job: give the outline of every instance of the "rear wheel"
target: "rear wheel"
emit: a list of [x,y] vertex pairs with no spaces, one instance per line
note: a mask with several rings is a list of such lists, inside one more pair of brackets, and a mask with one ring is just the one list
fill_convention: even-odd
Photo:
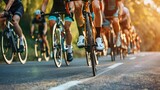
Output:
[[46,47],[45,46],[44,58],[46,61],[49,61],[50,57],[48,52],[48,48]]
[[[23,36],[24,46],[24,51],[22,52],[18,52],[18,56],[21,63],[24,64],[26,63],[28,55],[28,47],[27,42],[25,36]],[[19,38],[17,43],[18,49],[20,45],[20,40]]]
[[60,31],[58,27],[57,29],[57,24],[55,24],[53,28],[52,35],[52,47],[53,53],[53,57],[56,67],[61,67],[62,61],[62,54],[61,41],[61,31]]
[[86,19],[86,28],[87,42],[87,51],[89,51],[90,55],[91,62],[93,75],[94,77],[96,74],[96,59],[95,56],[96,58],[94,51],[95,53],[94,42],[94,41],[92,33],[92,25],[89,19],[89,15],[87,13],[85,17]]
[[12,47],[13,47],[11,43],[10,44],[11,40],[11,39],[6,36],[7,32],[5,32],[2,34],[1,43],[1,47],[2,55],[4,59],[7,64],[11,64],[13,60],[14,56],[14,54],[12,50],[13,50]]

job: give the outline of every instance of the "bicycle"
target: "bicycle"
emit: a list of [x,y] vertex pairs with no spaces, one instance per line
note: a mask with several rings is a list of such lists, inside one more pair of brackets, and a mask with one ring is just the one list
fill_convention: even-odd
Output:
[[68,61],[67,60],[67,52],[68,48],[66,47],[66,43],[65,41],[66,37],[65,37],[66,35],[64,27],[64,25],[63,21],[61,17],[64,17],[61,15],[63,15],[67,12],[55,12],[50,14],[45,14],[42,16],[51,15],[58,15],[57,21],[56,22],[53,27],[52,32],[52,37],[51,35],[52,39],[51,37],[52,47],[51,54],[51,58],[53,58],[55,63],[56,67],[61,67],[62,63],[62,59],[63,57],[67,66],[71,63]]
[[44,56],[44,59],[47,61],[49,61],[50,56],[49,58],[48,54],[49,56],[48,52],[48,48],[44,45],[43,41],[44,42],[41,37],[38,30],[35,30],[34,32],[34,36],[31,37],[35,40],[34,45],[35,55],[39,62],[41,61]]
[[11,64],[16,53],[18,54],[18,57],[21,63],[24,64],[26,63],[28,55],[28,48],[26,39],[24,35],[23,36],[24,46],[24,50],[23,52],[19,52],[20,42],[20,40],[18,36],[14,31],[14,27],[12,23],[13,22],[15,21],[12,18],[13,15],[12,14],[8,12],[9,13],[5,13],[4,15],[5,19],[6,17],[5,28],[2,33],[1,40],[1,47],[2,55],[4,59],[7,64]]
[[114,16],[108,16],[104,18],[108,20],[111,22],[111,23],[109,27],[109,30],[107,34],[108,46],[109,48],[110,46],[110,50],[108,54],[111,56],[111,61],[115,61],[116,53],[116,45],[115,44],[116,36],[114,32],[114,30],[112,24],[112,18],[114,18]]
[[[94,77],[96,74],[96,65],[98,64],[98,60],[96,52],[96,48],[94,47],[96,47],[95,40],[93,33],[94,29],[95,29],[92,18],[90,10],[90,6],[92,2],[92,0],[82,0],[84,3],[83,10],[82,10],[85,21],[84,26],[85,27],[84,30],[85,35],[84,33],[85,41],[85,47],[84,45],[85,51],[87,64],[88,66],[92,66],[92,71]],[[73,1],[79,1],[77,0],[70,0]],[[81,48],[83,48],[82,46]]]

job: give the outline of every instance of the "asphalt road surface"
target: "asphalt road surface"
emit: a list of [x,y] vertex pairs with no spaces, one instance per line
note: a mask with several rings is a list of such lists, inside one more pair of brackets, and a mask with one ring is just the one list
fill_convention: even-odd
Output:
[[117,55],[117,57],[115,62],[111,62],[109,56],[101,57],[99,59],[99,64],[97,67],[97,74],[94,78],[92,75],[92,69],[86,65],[86,61],[85,58],[74,59],[70,66],[66,66],[64,62],[62,66],[63,67],[57,68],[55,66],[53,60],[51,60],[48,62],[43,61],[41,62],[33,61],[35,62],[28,62],[24,65],[20,64],[19,62],[15,62],[10,65],[3,63],[0,64],[0,90],[160,90],[160,53],[158,52],[142,52],[133,55],[129,55],[125,60],[121,60]]

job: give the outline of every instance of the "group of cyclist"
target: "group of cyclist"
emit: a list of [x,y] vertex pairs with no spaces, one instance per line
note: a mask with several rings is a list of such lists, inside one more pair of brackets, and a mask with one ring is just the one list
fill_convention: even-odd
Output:
[[[130,42],[130,37],[129,39],[130,34],[129,32],[132,28],[130,14],[128,9],[124,6],[123,1],[124,0],[92,0],[91,6],[91,10],[92,18],[94,22],[96,33],[95,38],[96,36],[96,48],[98,51],[102,51],[105,47],[107,45],[103,45],[107,42],[101,38],[103,37],[107,37],[105,33],[110,30],[110,24],[112,24],[116,37],[115,44],[118,48],[121,44],[121,32],[124,32],[126,36],[126,43],[127,47],[129,46]],[[77,24],[79,35],[77,43],[78,48],[79,47],[83,47],[85,44],[84,38],[85,39],[83,32],[84,28],[84,17],[82,12],[83,6],[83,0],[53,0],[53,5],[50,13],[59,12],[66,12],[64,21],[65,19],[65,25],[66,39],[67,49],[68,47],[67,54],[67,60],[72,62],[73,58],[72,41],[72,36],[70,28],[73,21],[73,15],[75,15],[75,19]],[[0,23],[3,31],[3,29],[5,18],[3,18],[4,13],[11,12],[13,15],[13,23],[15,27],[15,31],[18,35],[20,39],[20,51],[23,51],[23,33],[21,28],[19,24],[20,19],[21,19],[24,12],[24,8],[22,3],[21,0],[3,0],[4,1],[6,5],[4,9],[0,14]],[[46,10],[49,0],[43,0],[43,4],[42,5],[41,10],[36,10],[35,13],[35,17],[32,22],[31,31],[31,35],[33,35],[34,28],[35,24],[38,24],[40,33],[43,40],[48,50],[48,57],[50,53],[50,50],[46,35],[47,31],[47,24],[45,20],[41,15],[42,14],[46,12]],[[51,32],[53,27],[57,20],[58,15],[50,15],[49,18],[49,25]],[[69,13],[67,12],[66,11],[66,7],[65,2],[68,1],[69,3]]]

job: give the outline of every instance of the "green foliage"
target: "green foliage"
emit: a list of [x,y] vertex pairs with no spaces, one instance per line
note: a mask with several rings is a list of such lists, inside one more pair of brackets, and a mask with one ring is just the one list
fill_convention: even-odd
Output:
[[[142,46],[141,44],[142,48],[140,48],[144,51],[159,51],[160,49],[160,44],[158,40],[160,38],[159,34],[160,36],[160,29],[159,31],[160,25],[159,26],[160,17],[160,13],[157,12],[156,9],[151,8],[151,5],[147,6],[146,7],[143,3],[139,3],[135,2],[138,0],[133,1],[131,0],[126,0],[125,3],[125,4],[130,10],[132,21],[136,28],[138,33],[140,36],[142,40]],[[156,1],[158,0],[154,0]]]

